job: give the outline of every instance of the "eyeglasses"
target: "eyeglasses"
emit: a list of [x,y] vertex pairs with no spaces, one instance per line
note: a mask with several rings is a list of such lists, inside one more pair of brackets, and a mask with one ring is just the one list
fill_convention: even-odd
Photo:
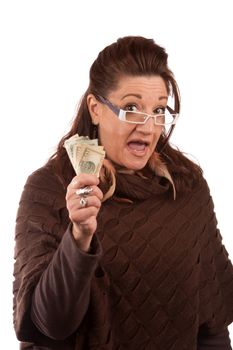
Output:
[[[98,97],[102,103],[103,103],[109,107],[111,111],[115,113],[120,120],[128,123],[137,124],[144,124],[150,119],[148,118],[153,118],[154,120],[155,125],[162,126],[166,128],[166,129],[176,124],[177,120],[178,120],[179,114],[174,112],[171,108],[167,106],[165,113],[161,113],[153,114],[153,115],[137,111],[130,111],[124,110],[116,106],[109,101],[103,97],[98,95]],[[167,134],[167,132],[164,133]]]

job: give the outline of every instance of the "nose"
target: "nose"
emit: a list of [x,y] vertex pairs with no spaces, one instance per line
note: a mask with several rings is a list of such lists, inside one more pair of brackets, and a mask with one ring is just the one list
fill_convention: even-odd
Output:
[[148,118],[148,119],[145,124],[138,124],[137,127],[137,131],[147,134],[150,134],[155,132],[156,128],[156,126],[154,122],[154,118]]

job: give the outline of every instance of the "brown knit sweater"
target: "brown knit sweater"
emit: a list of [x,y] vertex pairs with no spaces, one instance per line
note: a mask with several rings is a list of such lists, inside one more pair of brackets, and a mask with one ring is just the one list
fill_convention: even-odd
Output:
[[[129,198],[132,202],[126,202],[110,199],[103,203],[98,216],[98,227],[92,242],[92,250],[89,254],[79,251],[71,234],[67,210],[65,206],[65,191],[58,179],[48,167],[43,167],[29,177],[22,194],[17,219],[16,233],[14,299],[14,326],[22,349],[103,350],[197,350],[200,337],[213,337],[227,327],[233,321],[233,269],[221,240],[208,187],[204,179],[200,179],[193,189],[183,194],[178,194],[175,201],[172,196],[169,182],[157,176],[150,180],[134,175],[118,174],[116,192],[118,197]],[[215,349],[231,349],[227,345]]]

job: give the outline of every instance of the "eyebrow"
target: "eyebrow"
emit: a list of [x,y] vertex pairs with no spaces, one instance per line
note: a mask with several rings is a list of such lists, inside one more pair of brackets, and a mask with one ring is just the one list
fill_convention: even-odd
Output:
[[[139,94],[130,93],[125,95],[120,99],[122,100],[126,98],[127,97],[131,96],[136,97],[140,99],[142,99],[142,96]],[[168,97],[169,96],[161,96],[157,99],[161,100],[166,99],[167,101]]]

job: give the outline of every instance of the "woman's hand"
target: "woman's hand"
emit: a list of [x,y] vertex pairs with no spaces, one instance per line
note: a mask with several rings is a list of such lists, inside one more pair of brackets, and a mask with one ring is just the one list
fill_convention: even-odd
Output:
[[[75,176],[70,183],[67,188],[66,199],[66,203],[69,214],[69,218],[73,224],[73,230],[72,228],[73,235],[80,249],[87,251],[89,250],[92,237],[97,227],[97,215],[99,211],[101,206],[101,202],[103,195],[102,191],[98,188],[99,180],[96,175],[84,174],[80,174],[79,176]],[[81,194],[79,190],[84,188],[87,187],[87,194]]]

